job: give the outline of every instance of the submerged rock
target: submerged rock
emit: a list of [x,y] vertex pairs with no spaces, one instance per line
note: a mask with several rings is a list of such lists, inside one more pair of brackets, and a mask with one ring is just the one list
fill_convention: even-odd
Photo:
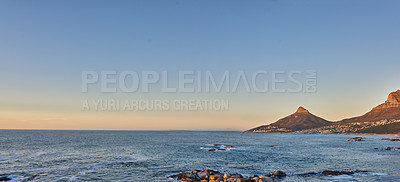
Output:
[[188,172],[190,173],[184,173],[181,180],[184,181],[199,181],[200,179],[196,173]]
[[273,171],[272,174],[273,176],[280,177],[285,177],[286,175],[287,174],[282,171],[278,170],[275,171]]
[[387,148],[383,150],[391,150],[393,148],[391,147],[387,147]]
[[350,141],[354,141],[352,140],[357,141],[364,141],[364,138],[362,137],[355,137],[350,139],[348,140]]
[[6,177],[0,177],[0,181],[9,181],[13,179]]
[[390,138],[386,137],[388,138],[383,138],[380,140],[384,140],[395,141],[400,141],[400,138]]
[[275,145],[271,145],[268,147],[275,148],[281,147],[283,146]]
[[333,176],[338,175],[350,175],[355,173],[351,171],[336,171],[326,170],[321,173],[324,175],[335,175]]
[[346,171],[338,171],[324,170],[326,171],[318,172],[312,172],[300,174],[297,175],[304,177],[321,176],[329,175],[331,176],[348,175],[352,175],[358,173],[367,173],[370,171],[362,170]]
[[201,171],[203,172],[198,172],[197,175],[199,176],[200,180],[205,180],[210,178],[210,174],[206,171]]
[[267,182],[274,181],[274,178],[269,176],[260,175],[259,178],[259,180],[260,178],[262,182]]

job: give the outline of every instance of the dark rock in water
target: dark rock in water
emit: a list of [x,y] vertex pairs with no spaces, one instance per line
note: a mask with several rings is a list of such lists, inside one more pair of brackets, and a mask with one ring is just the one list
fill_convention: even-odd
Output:
[[310,177],[316,175],[330,175],[334,176],[339,175],[351,175],[357,173],[368,173],[369,171],[362,170],[348,171],[336,171],[326,170],[322,172],[312,172],[308,173],[298,174],[300,176],[306,177]]
[[0,181],[9,181],[13,179],[6,177],[0,177]]
[[218,149],[218,151],[225,151],[227,149]]
[[257,181],[266,182],[272,182],[276,180],[274,178],[270,176],[260,175],[258,178],[260,179]]
[[181,180],[184,181],[200,181],[200,177],[195,173],[189,172],[185,173],[184,173]]
[[387,138],[389,137],[381,139],[382,140],[396,141],[400,141],[400,138]]
[[353,138],[352,138],[348,141],[352,140],[357,141],[363,141],[365,140],[361,137],[355,137]]
[[391,150],[393,148],[391,147],[387,147],[387,148],[383,150]]
[[199,176],[200,180],[206,180],[210,178],[210,174],[208,172],[204,171],[200,172],[198,172],[197,175]]
[[378,148],[373,148],[376,149],[380,149]]
[[320,173],[315,172],[311,172],[309,173],[297,174],[300,176],[307,177],[315,175],[319,175]]
[[273,171],[272,174],[274,176],[278,177],[282,177],[286,176],[286,173],[283,172],[279,170],[275,170],[277,171]]
[[355,173],[351,171],[348,172],[344,171],[334,171],[326,170],[321,173],[324,175],[350,175]]
[[212,148],[212,149],[207,150],[209,151],[216,151],[216,149]]

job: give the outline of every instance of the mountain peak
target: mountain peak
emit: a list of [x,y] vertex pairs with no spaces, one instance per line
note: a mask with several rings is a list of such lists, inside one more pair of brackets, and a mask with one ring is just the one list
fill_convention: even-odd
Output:
[[281,132],[290,132],[303,130],[305,129],[316,128],[324,126],[331,125],[332,123],[324,119],[319,117],[312,114],[306,109],[302,107],[299,107],[295,113],[285,117],[275,122],[268,125],[264,125],[245,131],[248,132],[264,132],[268,133]]
[[398,91],[391,92],[388,97],[384,104],[379,105],[372,110],[379,110],[391,108],[395,108],[400,107],[400,90],[396,90]]
[[361,116],[345,119],[340,122],[344,123],[359,122],[374,121],[385,120],[396,119],[400,119],[400,90],[396,90],[398,91],[391,92],[388,96],[387,100],[382,104],[379,105],[375,107],[369,112]]
[[400,90],[396,90],[398,91],[392,92],[390,93],[387,100],[386,99],[386,103],[397,104],[397,105],[400,104]]
[[310,112],[306,109],[300,106],[297,110],[296,113],[308,113]]

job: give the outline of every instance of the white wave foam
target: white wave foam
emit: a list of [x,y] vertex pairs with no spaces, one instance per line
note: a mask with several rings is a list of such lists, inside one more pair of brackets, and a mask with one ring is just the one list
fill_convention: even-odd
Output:
[[70,182],[72,182],[77,180],[77,176],[75,175],[73,176],[72,176],[67,180]]
[[371,175],[378,176],[384,176],[388,174],[384,173],[370,173]]
[[352,179],[353,177],[354,176],[346,175],[339,175],[337,176],[331,176],[332,179],[337,180],[348,179]]

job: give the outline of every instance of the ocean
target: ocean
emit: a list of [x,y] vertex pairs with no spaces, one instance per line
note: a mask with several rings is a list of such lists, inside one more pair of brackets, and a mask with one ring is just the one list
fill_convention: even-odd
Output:
[[[267,174],[275,170],[282,170],[288,175],[278,181],[400,181],[400,149],[400,142],[383,140],[381,138],[395,136],[375,135],[356,135],[365,137],[365,141],[349,141],[354,135],[324,135],[302,134],[261,134],[224,131],[59,131],[37,130],[0,130],[0,176],[7,177],[15,181],[175,181],[166,177],[173,174],[199,169],[211,169],[223,172],[236,173],[249,176]],[[332,176],[320,174],[324,170],[347,171],[354,171],[356,174]],[[222,147],[226,150],[207,151],[215,146],[211,144],[233,145]],[[381,150],[388,147],[394,147],[394,150]]]

